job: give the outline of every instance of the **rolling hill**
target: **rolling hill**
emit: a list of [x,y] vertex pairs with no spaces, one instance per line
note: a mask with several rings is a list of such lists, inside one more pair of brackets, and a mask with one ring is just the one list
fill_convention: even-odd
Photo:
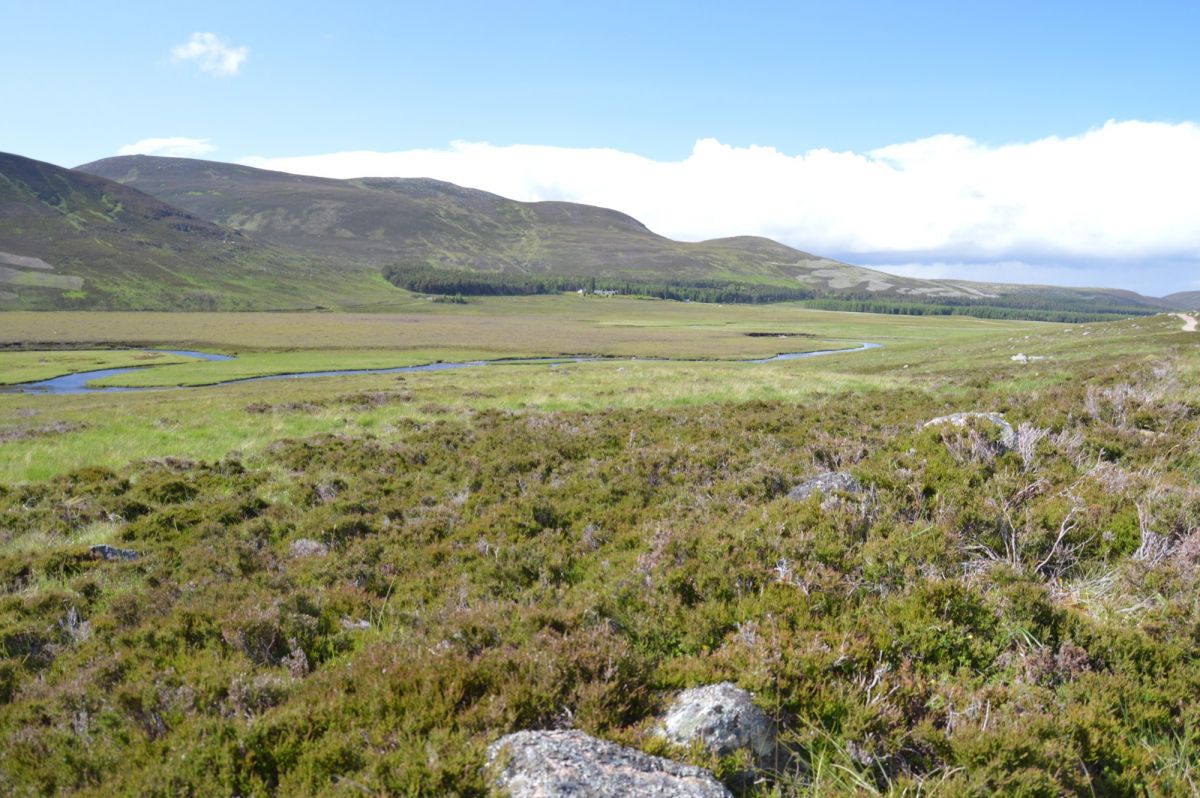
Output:
[[894,278],[793,249],[765,238],[741,237],[694,243],[677,242],[653,233],[636,219],[614,210],[567,202],[521,202],[436,180],[416,178],[370,178],[339,180],[294,175],[237,165],[178,158],[123,156],[83,165],[79,169],[135,187],[172,204],[294,251],[381,265],[398,262],[496,272],[640,278],[723,279],[796,285],[797,280],[819,287],[866,286]]
[[655,234],[634,218],[614,210],[566,202],[519,202],[486,192],[425,178],[365,178],[342,180],[296,175],[219,162],[147,156],[121,156],[89,163],[77,168],[142,190],[176,206],[294,252],[382,266],[394,264],[530,277],[549,275],[663,281],[729,281],[809,290],[831,301],[979,304],[1028,309],[1069,308],[1081,312],[1150,313],[1169,306],[1163,301],[1127,291],[977,283],[959,280],[918,280],[891,275],[804,252],[761,237],[744,236],[693,243],[680,242]]
[[104,159],[71,170],[18,156],[0,154],[0,308],[225,309],[279,309],[383,303],[405,295],[383,279],[383,269],[400,267],[438,274],[477,274],[502,282],[591,278],[686,286],[741,285],[846,309],[922,312],[922,308],[1017,311],[1037,319],[1061,312],[1109,315],[1147,313],[1190,304],[1187,294],[1161,300],[1126,291],[1012,285],[903,278],[821,257],[761,237],[743,236],[692,243],[669,240],[620,211],[566,202],[518,202],[490,193],[425,178],[325,179],[193,159],[129,156]]
[[372,269],[332,269],[329,264],[263,242],[245,233],[222,226],[128,186],[93,175],[10,154],[0,154],[0,308],[187,309],[309,308],[329,297],[367,295],[384,285]]
[[1200,291],[1190,291],[1188,292],[1181,292],[1169,295],[1163,298],[1163,301],[1180,310],[1193,310],[1200,309]]

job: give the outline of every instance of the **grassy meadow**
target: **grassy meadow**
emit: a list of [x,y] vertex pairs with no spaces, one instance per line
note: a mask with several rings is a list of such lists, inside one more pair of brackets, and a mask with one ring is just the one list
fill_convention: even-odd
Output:
[[[227,380],[318,370],[390,368],[436,362],[586,355],[613,358],[613,362],[496,365],[456,371],[267,381],[199,389],[48,397],[0,393],[10,440],[0,452],[0,480],[42,479],[85,464],[116,467],[132,460],[165,456],[218,459],[228,453],[252,454],[278,439],[327,432],[367,434],[406,419],[469,414],[478,410],[555,411],[751,401],[798,401],[813,395],[907,385],[921,373],[947,374],[984,356],[999,368],[1012,367],[1007,358],[1032,336],[1059,336],[1062,325],[949,317],[935,319],[817,311],[788,306],[747,307],[566,296],[493,299],[465,306],[439,305],[416,299],[404,314],[266,313],[11,313],[0,316],[0,347],[34,346],[33,351],[0,351],[0,384],[29,381],[28,363],[38,363],[46,377],[69,370],[145,364],[146,352],[74,350],[63,347],[109,345],[198,349],[237,355],[236,360],[211,362],[160,355],[154,367],[96,381],[98,387],[204,386]],[[852,348],[865,340],[884,344],[882,349],[766,364],[732,362],[790,352]],[[373,403],[344,398],[366,393],[385,395]],[[632,358],[677,358],[701,362],[656,362]],[[66,424],[71,434],[37,434]],[[245,407],[266,405],[274,412],[247,413]]]
[[0,317],[0,346],[93,346],[105,344],[214,348],[219,351],[466,347],[488,346],[498,353],[611,354],[643,356],[748,357],[793,350],[770,339],[747,337],[746,333],[774,332],[827,339],[948,341],[962,337],[1022,333],[1052,326],[1034,322],[986,320],[963,317],[914,317],[811,310],[787,303],[760,305],[713,305],[615,297],[558,296],[474,297],[464,305],[436,303],[408,294],[403,301],[391,301],[362,313],[324,312],[302,313],[12,312]]
[[0,385],[7,385],[39,381],[77,372],[116,368],[156,366],[185,363],[192,359],[163,353],[137,350],[91,350],[39,351],[0,351]]
[[[195,348],[239,354],[231,363],[162,363],[123,378],[166,386],[313,368],[360,368],[446,360],[588,354],[612,359],[65,396],[0,394],[0,794],[22,795],[488,795],[483,753],[490,742],[515,729],[570,727],[712,769],[741,795],[1140,795],[1193,793],[1200,751],[1197,577],[1200,569],[1200,338],[1172,316],[1083,325],[828,313],[787,306],[724,307],[617,299],[529,297],[444,305],[412,300],[386,314],[0,314],[0,376],[78,363],[137,364],[135,347]],[[668,748],[650,729],[673,690],[725,680],[744,686],[773,717],[790,756],[744,780],[745,759]],[[791,487],[827,470],[851,472],[863,491],[791,500]],[[929,419],[959,411],[1001,412],[1015,429],[1011,448],[988,423],[925,427]],[[736,360],[854,344],[880,342],[882,349],[762,364]],[[96,560],[87,548],[101,542],[138,552],[135,561]]]
[[[254,376],[321,370],[385,368],[435,362],[571,356],[700,360],[746,360],[790,352],[852,348],[866,340],[905,350],[977,339],[1031,334],[1053,325],[956,317],[928,318],[817,311],[791,305],[729,306],[565,295],[474,299],[466,305],[438,304],[414,298],[385,313],[91,313],[87,312],[9,313],[0,318],[0,347],[27,349],[19,357],[50,361],[75,355],[45,350],[67,347],[127,346],[196,349],[238,355],[237,361],[187,362],[118,376],[96,383],[100,386],[154,386],[201,385]],[[0,351],[0,384],[21,381],[17,358]]]

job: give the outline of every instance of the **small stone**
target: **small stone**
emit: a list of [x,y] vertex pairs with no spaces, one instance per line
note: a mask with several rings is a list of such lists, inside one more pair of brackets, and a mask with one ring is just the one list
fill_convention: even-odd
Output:
[[687,746],[698,740],[711,752],[719,756],[725,756],[742,749],[749,749],[760,763],[773,759],[777,749],[773,723],[765,713],[753,704],[751,694],[728,681],[718,684],[687,690],[679,694],[672,703],[658,732],[677,745]]
[[595,738],[576,730],[521,731],[502,738],[488,748],[488,766],[494,769],[493,785],[513,798],[613,798],[628,796],[647,796],[651,798],[731,798],[731,794],[707,771],[700,768],[645,754],[639,751]]

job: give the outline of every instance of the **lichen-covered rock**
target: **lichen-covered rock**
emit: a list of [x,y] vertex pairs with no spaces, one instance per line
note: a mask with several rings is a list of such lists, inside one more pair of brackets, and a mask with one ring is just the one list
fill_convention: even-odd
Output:
[[705,748],[719,756],[729,755],[741,749],[749,749],[759,762],[770,760],[776,752],[775,728],[769,717],[753,704],[751,694],[728,681],[718,684],[687,690],[679,694],[672,703],[660,727],[660,733],[673,743],[686,746],[697,740],[701,741]]
[[576,730],[558,731],[524,731],[505,736],[488,748],[488,762],[494,773],[494,786],[515,798],[616,798],[620,796],[646,796],[654,798],[731,798],[731,794],[707,771],[700,768],[671,761],[598,739]]
[[115,547],[107,544],[98,544],[90,547],[89,552],[93,557],[110,561],[117,560],[123,560],[130,561],[139,559],[140,553],[134,550]]
[[829,472],[811,478],[793,488],[788,494],[788,498],[794,500],[803,500],[815,493],[827,494],[833,492],[858,493],[862,491],[862,486],[854,476],[845,472]]
[[935,418],[925,423],[923,428],[947,424],[962,428],[966,426],[971,420],[979,420],[991,423],[998,427],[1000,431],[1000,443],[1007,451],[1015,448],[1017,441],[1017,435],[1013,427],[1005,419],[1003,415],[993,412],[964,412]]
[[290,547],[290,556],[297,558],[316,556],[323,556],[328,554],[328,548],[325,544],[315,540],[305,538],[301,538],[293,541]]

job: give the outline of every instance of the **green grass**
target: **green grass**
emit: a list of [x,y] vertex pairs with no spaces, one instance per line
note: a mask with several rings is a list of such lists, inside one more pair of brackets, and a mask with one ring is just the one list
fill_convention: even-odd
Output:
[[942,343],[979,336],[1024,335],[1059,326],[1038,323],[984,320],[961,317],[909,317],[812,310],[789,304],[764,306],[714,305],[620,298],[584,298],[577,295],[481,298],[466,305],[438,304],[404,293],[403,298],[372,306],[370,313],[158,313],[16,312],[0,315],[0,345],[121,343],[213,347],[222,351],[290,349],[378,349],[489,348],[497,352],[581,353],[679,357],[752,357],[804,348],[805,338],[749,338],[746,333],[776,332],[811,335],[818,340],[931,341]]
[[494,353],[488,351],[438,349],[395,352],[376,350],[325,350],[290,352],[251,352],[241,354],[233,361],[196,361],[124,374],[95,381],[96,387],[121,386],[144,387],[213,385],[217,383],[262,376],[283,375],[315,371],[380,369],[426,364],[451,357],[455,360],[471,361],[489,357]]
[[[903,352],[910,346],[942,345],[1001,335],[1024,335],[1057,327],[1029,322],[1002,322],[951,317],[933,319],[808,310],[791,304],[763,307],[706,305],[687,303],[567,295],[485,299],[462,307],[412,299],[392,313],[188,313],[10,313],[0,316],[0,345],[45,346],[91,346],[102,342],[202,349],[239,354],[236,361],[195,363],[122,375],[103,381],[104,385],[146,386],[207,384],[244,377],[322,370],[390,367],[434,362],[580,355],[621,358],[667,358],[691,360],[733,360],[769,357],[780,353],[851,348],[863,341],[879,342]],[[8,355],[0,351],[0,373]]]
[[[45,479],[85,463],[115,468],[131,460],[169,456],[214,460],[232,452],[241,457],[256,455],[276,439],[332,432],[354,435],[386,434],[406,422],[468,417],[475,412],[495,410],[530,412],[683,406],[750,401],[800,401],[818,394],[870,391],[905,383],[900,376],[843,374],[794,361],[780,364],[602,363],[494,366],[456,371],[272,381],[143,393],[63,396],[0,396],[0,412],[22,419],[18,427],[37,427],[56,422],[85,425],[68,433],[0,443],[0,483]],[[379,405],[362,404],[379,393]],[[246,412],[261,405],[271,408],[266,412]],[[837,356],[844,360],[873,353]]]
[[[612,362],[498,366],[441,372],[257,382],[172,391],[56,397],[0,395],[0,415],[11,420],[0,429],[21,430],[65,423],[70,431],[0,442],[0,483],[44,479],[87,463],[115,467],[132,460],[168,455],[211,460],[231,452],[250,457],[278,439],[319,433],[378,434],[413,419],[468,418],[475,412],[494,410],[533,412],[671,407],[763,401],[802,403],[822,396],[859,394],[906,386],[954,397],[983,386],[996,396],[1022,397],[1075,381],[1082,369],[1103,368],[1111,359],[1138,357],[1177,340],[1184,347],[1195,341],[1170,317],[1077,327],[956,319],[882,319],[802,310],[793,319],[794,328],[855,333],[888,343],[883,349],[773,364]],[[380,343],[393,343],[386,333],[422,327],[413,317],[256,314],[179,314],[173,317],[185,338],[174,342],[198,345],[205,335],[224,335],[225,350],[239,352],[251,330],[261,330],[267,343],[340,335],[351,345],[372,336]],[[308,368],[389,366],[437,359],[468,360],[490,352],[446,349],[395,351],[339,350],[241,352],[238,361],[167,366],[127,375],[151,383],[210,382],[215,378]],[[729,338],[725,327],[775,329],[784,319],[715,324],[711,312],[689,324],[631,315],[637,308],[691,309],[674,303],[600,303],[619,312],[590,323],[600,343],[664,347],[660,337],[605,339],[605,331],[665,330],[686,333],[684,353],[719,351],[718,342],[768,347],[767,352],[813,346],[812,339]],[[116,314],[110,329],[127,335],[158,334],[162,326],[140,314]],[[483,318],[519,339],[538,326],[527,314]],[[53,314],[54,328],[71,334],[95,328],[89,314]],[[463,340],[488,341],[496,354],[534,353],[493,337],[462,333]],[[374,408],[338,399],[366,392],[396,393]],[[1018,351],[1050,358],[1020,365],[1010,359]],[[244,411],[255,404],[276,408],[262,415]],[[454,324],[460,319],[433,314],[429,321]],[[19,331],[30,322],[12,313]],[[18,353],[0,353],[0,362]],[[405,332],[412,339],[425,333]]]
[[190,358],[139,350],[70,350],[66,351],[16,351],[0,352],[0,385],[39,381],[74,372],[134,366],[138,367],[163,365],[190,362]]

